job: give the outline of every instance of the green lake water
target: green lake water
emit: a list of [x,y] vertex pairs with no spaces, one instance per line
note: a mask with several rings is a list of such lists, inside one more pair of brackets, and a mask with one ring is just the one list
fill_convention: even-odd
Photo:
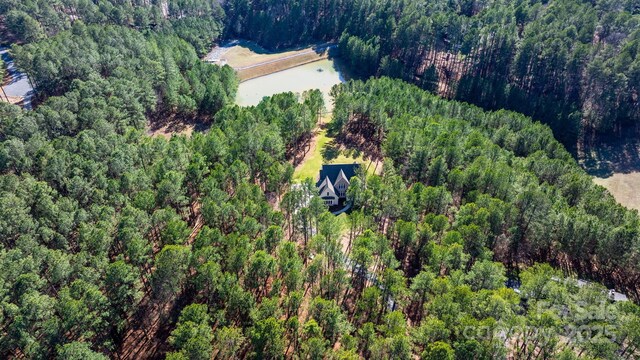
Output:
[[240,83],[236,99],[236,103],[241,106],[249,106],[256,105],[261,101],[263,97],[285,92],[292,92],[300,94],[306,90],[317,89],[321,90],[325,99],[325,107],[329,110],[333,107],[329,93],[331,89],[334,85],[347,81],[339,64],[333,60],[325,59],[264,76]]

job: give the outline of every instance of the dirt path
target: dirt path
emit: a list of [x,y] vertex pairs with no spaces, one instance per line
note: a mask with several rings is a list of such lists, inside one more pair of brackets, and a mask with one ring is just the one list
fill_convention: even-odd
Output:
[[191,211],[191,218],[195,220],[193,220],[192,230],[184,245],[191,246],[195,240],[195,239],[201,230],[204,224],[204,220],[201,211],[201,203],[194,194],[192,202]]

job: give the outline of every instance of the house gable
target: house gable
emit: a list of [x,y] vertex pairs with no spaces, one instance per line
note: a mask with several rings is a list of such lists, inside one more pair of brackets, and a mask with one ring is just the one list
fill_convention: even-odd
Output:
[[319,191],[321,198],[325,199],[326,198],[337,198],[336,192],[334,187],[332,183],[328,177],[324,177],[326,178],[324,179],[319,187]]
[[345,198],[350,182],[351,177],[355,176],[356,172],[359,167],[359,164],[324,164],[320,172],[320,176],[316,185],[321,198],[328,204],[333,205],[337,204],[339,198]]
[[346,197],[346,192],[350,184],[349,180],[346,176],[343,170],[341,169],[339,174],[338,175],[338,176],[334,182],[334,188],[336,191],[339,197],[344,198],[342,197]]
[[327,176],[330,180],[334,182],[334,186],[337,178],[341,171],[343,172],[347,180],[350,180],[354,175],[355,177],[360,165],[356,163],[352,164],[324,164],[321,168],[318,182],[316,184],[317,187],[320,187],[320,185]]

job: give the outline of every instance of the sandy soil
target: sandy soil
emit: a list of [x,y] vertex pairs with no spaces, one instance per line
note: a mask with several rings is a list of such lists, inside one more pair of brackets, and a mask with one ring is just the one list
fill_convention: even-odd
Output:
[[629,133],[619,138],[605,139],[592,146],[586,143],[579,147],[576,156],[580,165],[584,168],[586,172],[594,177],[594,182],[606,188],[620,204],[630,209],[640,210],[640,140],[633,134]]
[[204,119],[199,119],[179,117],[168,114],[157,114],[148,122],[146,130],[147,135],[153,137],[162,137],[169,139],[175,135],[183,135],[190,137],[193,132],[202,132],[208,130],[210,123],[204,121]]
[[205,56],[204,60],[215,64],[224,65],[228,65],[235,69],[238,73],[241,81],[247,80],[311,62],[323,59],[328,57],[328,53],[327,49],[333,47],[329,44],[321,44],[274,53],[267,50],[252,42],[246,41],[232,41],[232,42],[215,47],[210,53]]
[[609,191],[620,204],[630,209],[635,209],[640,211],[640,172],[633,172],[629,173],[616,173],[606,178],[594,178],[595,183],[604,187]]
[[152,137],[162,137],[166,139],[170,139],[174,135],[185,135],[189,138],[195,129],[195,125],[191,124],[184,124],[178,127],[170,125],[166,125],[159,128],[152,129],[148,129],[147,134]]
[[[23,97],[13,96],[8,96],[9,103],[12,104],[16,105],[20,105],[24,99]],[[4,96],[0,96],[0,100],[4,102],[7,102],[7,100]]]
[[284,58],[283,60],[278,59],[273,62],[269,62],[248,68],[237,70],[240,81],[244,81],[295,67],[328,58],[328,52],[320,53],[316,53],[314,50],[306,53],[302,53],[293,57]]

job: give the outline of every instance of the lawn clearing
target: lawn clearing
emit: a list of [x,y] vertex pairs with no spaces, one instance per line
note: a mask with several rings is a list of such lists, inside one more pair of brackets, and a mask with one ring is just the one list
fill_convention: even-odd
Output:
[[588,174],[594,176],[593,182],[606,188],[620,204],[630,209],[640,210],[640,141],[634,134],[630,133],[619,138],[609,139],[593,145],[586,143],[577,152],[578,161]]
[[635,209],[640,211],[640,172],[632,172],[630,173],[614,173],[613,175],[606,178],[601,178],[595,177],[593,180],[595,183],[604,187],[609,191],[620,204],[630,209]]
[[310,152],[306,155],[304,160],[296,168],[294,174],[294,181],[299,182],[307,178],[317,179],[320,170],[323,164],[355,163],[359,163],[363,166],[366,166],[368,174],[380,173],[382,167],[382,163],[365,160],[362,154],[348,149],[337,148],[333,138],[328,136],[325,127],[321,125],[317,131]]
[[323,162],[322,154],[322,150],[329,140],[325,128],[318,131],[316,137],[316,141],[310,152],[305,159],[296,169],[294,173],[294,181],[301,181],[307,178],[315,179],[317,176]]

